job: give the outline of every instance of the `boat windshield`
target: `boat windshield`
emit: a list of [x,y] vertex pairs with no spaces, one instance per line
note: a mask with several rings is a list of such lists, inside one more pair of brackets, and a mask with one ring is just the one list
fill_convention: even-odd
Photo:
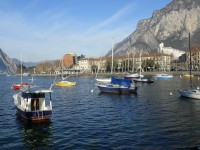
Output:
[[24,98],[44,98],[45,97],[45,93],[25,93],[23,91],[21,96]]

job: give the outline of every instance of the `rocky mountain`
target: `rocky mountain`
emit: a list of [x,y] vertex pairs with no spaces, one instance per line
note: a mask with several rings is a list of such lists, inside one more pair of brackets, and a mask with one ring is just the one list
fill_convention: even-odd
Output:
[[[151,53],[158,52],[159,46],[160,43],[164,43],[164,47],[170,47],[184,51],[188,49],[188,39],[189,31],[191,34],[191,44],[200,44],[200,0],[174,0],[165,7],[160,10],[154,11],[151,18],[142,20],[138,22],[137,26],[135,31],[122,41],[116,44],[115,44],[113,52],[115,56],[125,55],[128,51],[132,53],[136,53],[140,50]],[[107,56],[111,56],[111,50],[105,55]]]
[[15,73],[16,69],[16,66],[13,62],[11,58],[9,58],[0,48],[0,74],[5,74],[6,73],[11,74]]

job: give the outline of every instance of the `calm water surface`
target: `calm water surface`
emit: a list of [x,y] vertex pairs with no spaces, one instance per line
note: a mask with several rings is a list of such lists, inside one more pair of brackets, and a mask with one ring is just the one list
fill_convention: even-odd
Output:
[[[133,94],[129,95],[123,95],[101,94],[96,86],[93,77],[84,77],[68,78],[73,81],[77,80],[77,86],[73,87],[63,88],[53,87],[53,113],[51,117],[51,122],[44,124],[34,124],[26,123],[15,115],[15,109],[12,96],[16,91],[11,90],[12,84],[20,82],[20,77],[12,76],[8,77],[4,76],[0,76],[0,128],[0,148],[3,149],[87,149],[151,149],[155,148],[162,149],[189,148],[199,147],[200,143],[200,100],[191,99],[180,97],[177,90],[181,88],[187,88],[189,85],[189,79],[183,79],[176,77],[170,80],[158,80],[152,84],[144,84],[139,90],[137,95]],[[35,77],[35,84],[47,87],[53,82],[54,78],[48,77]],[[200,81],[195,77],[195,86],[199,85]],[[26,81],[31,77],[24,77],[23,80]],[[173,92],[171,97],[169,92]]]

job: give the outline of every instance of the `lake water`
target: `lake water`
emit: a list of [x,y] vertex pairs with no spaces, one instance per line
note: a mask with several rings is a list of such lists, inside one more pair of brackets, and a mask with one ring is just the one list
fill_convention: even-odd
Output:
[[[181,88],[185,88],[189,87],[189,79],[183,79],[179,77],[175,77],[170,80],[156,80],[156,82],[151,84],[145,84],[138,90],[138,94],[122,95],[105,94],[99,93],[98,89],[95,85],[94,77],[80,77],[68,78],[72,81],[77,81],[77,85],[73,87],[61,88],[53,87],[53,112],[50,123],[42,124],[34,124],[26,123],[15,115],[16,111],[12,96],[17,92],[11,89],[12,84],[20,82],[20,77],[14,76],[7,77],[5,76],[0,76],[0,148],[3,149],[156,149],[194,148],[200,146],[200,100],[185,98],[179,96],[177,90]],[[54,80],[54,77],[34,77],[34,83],[38,85],[49,87]],[[196,86],[200,84],[197,77],[193,80]],[[24,77],[23,80],[26,81],[31,77]],[[172,92],[173,95],[168,94]]]

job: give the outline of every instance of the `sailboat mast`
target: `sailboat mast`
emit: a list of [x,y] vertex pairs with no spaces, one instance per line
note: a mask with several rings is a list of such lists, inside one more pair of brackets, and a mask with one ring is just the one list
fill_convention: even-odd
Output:
[[21,84],[22,82],[22,52],[21,54]]
[[192,65],[191,56],[191,52],[190,39],[190,31],[189,33],[189,45],[190,59],[190,86],[192,89],[192,80],[191,73]]
[[64,62],[64,56],[62,57],[61,68],[62,66],[61,71],[61,75],[62,81],[64,79],[63,74],[63,69],[64,65],[63,60]]
[[141,62],[141,49],[140,52],[140,80],[141,78],[141,71],[142,67]]
[[114,40],[113,38],[112,45],[112,61],[111,70],[111,74],[113,74],[113,50]]

